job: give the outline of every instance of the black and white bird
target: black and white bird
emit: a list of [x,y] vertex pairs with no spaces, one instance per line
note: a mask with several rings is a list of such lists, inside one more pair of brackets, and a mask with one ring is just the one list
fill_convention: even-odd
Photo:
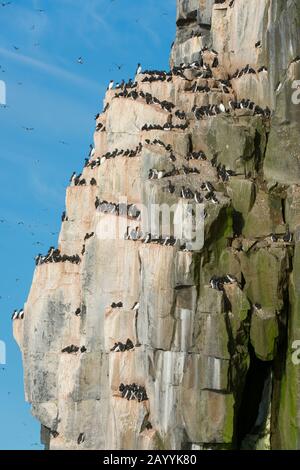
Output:
[[289,230],[288,230],[286,234],[283,237],[283,241],[286,243],[291,243],[293,238],[293,237]]
[[142,73],[142,67],[140,63],[138,63],[137,70],[136,71],[136,75],[138,75]]
[[71,184],[73,184],[74,183],[76,178],[77,178],[77,176],[76,172],[73,172],[73,173],[70,179]]
[[203,197],[201,195],[201,193],[197,192],[199,191],[196,191],[194,197],[196,203],[201,204],[203,201]]
[[14,320],[18,319],[18,314],[19,316],[18,311],[19,310],[14,310],[13,314],[12,315],[11,319]]
[[261,311],[262,309],[262,308],[261,304],[257,303],[254,304],[254,309],[257,311]]
[[151,238],[152,238],[150,233],[149,232],[146,236],[145,241],[144,239],[144,244],[147,244],[151,242]]
[[80,433],[78,438],[77,441],[78,445],[82,444],[85,440],[85,435],[84,433]]
[[212,184],[208,181],[204,183],[203,182],[202,189],[206,189],[205,190],[210,192],[215,190]]
[[90,146],[89,158],[92,158],[95,154],[95,149],[93,145],[91,143]]
[[114,80],[110,80],[108,87],[108,90],[112,90],[114,85]]

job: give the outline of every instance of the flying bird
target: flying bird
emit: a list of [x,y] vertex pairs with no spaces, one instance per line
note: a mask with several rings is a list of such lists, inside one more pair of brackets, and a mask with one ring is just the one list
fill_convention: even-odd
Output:
[[77,60],[77,64],[78,63],[82,65],[84,62],[83,58],[81,57],[80,56]]

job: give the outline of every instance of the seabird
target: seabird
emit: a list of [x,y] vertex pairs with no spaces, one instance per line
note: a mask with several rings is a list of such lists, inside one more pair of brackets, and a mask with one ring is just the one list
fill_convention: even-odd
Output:
[[18,312],[19,311],[15,310],[14,311],[11,318],[12,320],[16,320],[18,317]]
[[140,63],[138,63],[137,70],[136,71],[136,75],[138,75],[142,73],[142,67]]
[[214,188],[212,184],[208,181],[203,184],[203,189],[205,189],[210,192],[214,191]]
[[201,195],[198,191],[196,191],[194,196],[195,200],[196,203],[201,204],[203,201],[203,199]]
[[218,204],[219,202],[215,194],[213,193],[210,199],[212,200],[210,201],[214,204]]
[[110,80],[108,87],[108,90],[112,90],[114,85],[114,80]]
[[77,176],[76,172],[73,172],[72,177],[71,175],[70,182],[73,183],[74,183],[76,178],[77,178]]
[[85,441],[85,435],[84,433],[80,433],[80,434],[77,440],[78,445],[79,445]]
[[230,283],[236,283],[237,281],[237,279],[233,276],[229,274],[227,274],[226,278],[227,276],[227,278]]
[[129,339],[127,339],[126,345],[126,349],[129,350],[134,348],[134,346],[131,340]]
[[95,154],[95,149],[93,145],[91,144],[90,143],[90,148],[89,157],[92,158]]
[[291,243],[293,238],[292,234],[289,231],[289,229],[285,235],[284,234],[283,241],[287,243]]
[[151,235],[152,234],[148,233],[144,241],[144,244],[147,244],[151,242]]
[[175,187],[171,182],[169,179],[168,184],[167,191],[172,194],[175,192]]

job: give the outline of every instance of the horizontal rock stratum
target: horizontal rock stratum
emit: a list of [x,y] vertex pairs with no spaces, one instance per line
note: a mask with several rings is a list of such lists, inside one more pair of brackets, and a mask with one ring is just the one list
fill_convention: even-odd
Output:
[[[133,82],[107,91],[103,112],[96,117],[95,146],[78,179],[74,179],[67,190],[65,210],[57,249],[38,259],[23,319],[14,320],[14,334],[23,354],[26,397],[42,427],[43,442],[48,449],[300,449],[300,368],[292,359],[294,341],[300,340],[300,230],[300,120],[295,81],[300,78],[300,7],[292,0],[177,0],[177,34],[171,53],[170,72],[144,71]],[[149,229],[150,209],[161,204],[182,209],[184,226],[193,223],[200,245],[191,244],[185,233],[177,237],[175,215]],[[113,228],[122,236],[100,236]]]

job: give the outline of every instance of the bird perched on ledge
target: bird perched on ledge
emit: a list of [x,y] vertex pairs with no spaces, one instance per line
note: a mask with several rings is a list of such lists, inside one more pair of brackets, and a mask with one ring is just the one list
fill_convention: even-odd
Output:
[[140,63],[138,63],[137,70],[136,71],[136,75],[138,75],[142,73],[142,67]]

